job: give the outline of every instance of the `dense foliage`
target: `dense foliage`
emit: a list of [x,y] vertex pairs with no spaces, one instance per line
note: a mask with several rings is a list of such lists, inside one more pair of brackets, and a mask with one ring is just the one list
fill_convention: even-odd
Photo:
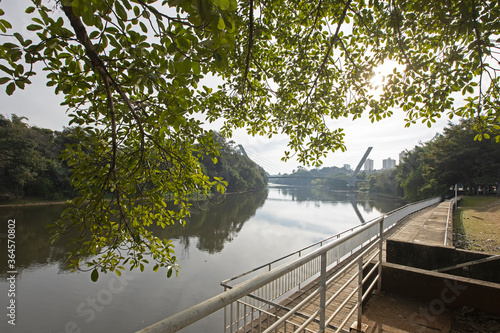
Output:
[[[66,149],[66,145],[75,144],[75,128],[65,128],[62,132],[29,126],[25,123],[23,118],[13,114],[10,120],[0,114],[0,169],[0,201],[7,201],[26,198],[37,200],[71,199],[77,194],[71,186],[71,170],[59,155]],[[213,133],[218,146],[218,157],[214,158],[204,154],[200,159],[204,173],[211,178],[220,177],[227,183],[227,192],[241,192],[257,190],[265,188],[267,184],[267,177],[264,170],[249,158],[238,151],[231,142],[229,143],[218,133]]]
[[221,133],[214,133],[215,140],[219,145],[219,155],[215,160],[206,155],[202,156],[201,161],[204,173],[211,178],[220,177],[227,183],[226,189],[229,193],[259,190],[265,188],[267,184],[267,177],[263,168],[259,166],[248,157],[235,147],[233,142],[227,142]]
[[[498,61],[500,6],[498,1],[347,0],[309,1],[285,0],[262,1],[212,0],[60,0],[54,1],[33,0],[26,13],[33,23],[16,31],[8,20],[0,18],[0,81],[9,95],[31,83],[30,78],[41,68],[47,75],[47,84],[63,95],[74,124],[80,125],[79,143],[66,151],[64,157],[74,170],[72,182],[78,194],[58,225],[60,233],[76,227],[91,240],[82,240],[75,257],[94,255],[88,266],[93,270],[92,279],[97,278],[98,271],[123,270],[125,264],[143,269],[144,253],[151,253],[158,267],[168,267],[170,274],[175,264],[171,242],[157,238],[146,230],[150,224],[182,223],[189,212],[189,198],[195,193],[208,194],[214,186],[224,192],[223,179],[209,179],[197,162],[204,153],[217,154],[216,145],[201,120],[224,120],[222,134],[229,138],[234,128],[246,128],[250,134],[270,135],[282,132],[290,137],[285,160],[293,156],[304,164],[318,166],[323,156],[333,150],[345,150],[342,129],[327,127],[327,119],[370,117],[376,121],[403,109],[409,124],[421,120],[430,124],[443,114],[473,118],[477,129],[499,140],[499,108]],[[387,63],[394,68],[376,94],[373,85],[374,68]],[[169,209],[163,197],[166,192],[174,194],[178,209]],[[10,2],[1,1],[0,17],[8,13]],[[217,89],[208,83],[212,77],[223,82]],[[83,263],[76,259],[73,266],[81,268]],[[463,103],[453,103],[458,96]],[[112,192],[111,200],[104,196]]]
[[396,178],[397,169],[392,169],[388,170],[383,170],[377,171],[369,175],[368,179],[369,191],[372,193],[380,193],[393,196],[399,197],[403,197],[403,192]]
[[11,121],[0,114],[0,201],[6,201],[26,197],[41,199],[59,199],[70,198],[76,195],[70,183],[70,171],[67,165],[58,155],[65,149],[65,145],[75,142],[71,137],[72,129],[66,129],[61,132],[35,127],[30,127],[19,117],[13,114]]
[[403,161],[397,168],[397,179],[399,184],[404,190],[405,198],[412,201],[423,199],[436,195],[445,195],[456,183],[472,194],[477,193],[478,188],[485,188],[500,184],[500,145],[492,141],[486,140],[473,140],[477,133],[473,128],[471,121],[463,121],[458,124],[447,127],[442,134],[436,135],[434,139],[417,146],[407,154]]

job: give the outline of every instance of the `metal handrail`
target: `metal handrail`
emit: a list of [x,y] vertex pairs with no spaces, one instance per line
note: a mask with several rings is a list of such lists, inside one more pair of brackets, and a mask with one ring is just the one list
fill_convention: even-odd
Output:
[[138,332],[147,333],[160,333],[175,332],[211,314],[216,311],[249,294],[261,287],[273,281],[279,277],[290,272],[317,257],[347,241],[384,220],[382,216],[367,223],[359,229],[336,240],[304,256],[299,258],[290,264],[282,265],[274,269],[247,280],[222,293],[177,314],[156,323]]
[[307,246],[289,254],[274,260],[250,270],[221,282],[221,286],[228,286],[228,283],[266,267],[269,267],[269,271],[272,265],[276,263],[291,257],[297,254],[301,255],[301,253],[305,251],[318,245],[323,246],[323,243],[325,243],[332,239],[336,238],[338,239],[342,235],[351,232],[356,229],[368,223],[373,220],[357,225],[349,229],[343,231],[337,234],[333,235],[321,240]]
[[[332,239],[336,238],[338,239],[342,235],[353,231],[363,226],[371,221],[367,221],[351,228],[334,235],[328,237],[298,250],[282,257],[274,260],[250,270],[233,277],[225,280],[221,282],[221,286],[226,287],[230,287],[228,283],[235,280],[255,272],[264,268],[268,266],[270,271],[272,265],[279,262],[298,254],[301,255],[301,253],[309,249],[318,245],[323,246],[323,243],[326,243]],[[405,217],[419,210],[429,206],[434,203],[441,201],[441,197],[433,197],[435,198],[427,199],[405,205],[389,212],[384,215],[387,217],[395,215],[400,212],[403,212],[409,208],[417,206],[422,208],[417,209],[408,213],[406,211]],[[389,225],[386,230],[393,226]]]
[[[341,245],[368,230],[378,224],[380,224],[380,230],[375,238],[382,238],[384,231],[384,219],[391,214],[377,218],[359,226],[350,232],[303,256],[290,263],[282,265],[240,283],[232,287],[228,290],[192,307],[167,318],[139,331],[141,333],[158,333],[175,332],[203,318],[248,295],[262,287],[272,282],[319,257],[321,257],[322,262],[321,277],[324,281],[326,275],[325,268],[323,264],[326,260],[327,252]],[[417,205],[409,214],[433,204],[435,199],[426,201],[422,208],[418,208],[423,204]],[[379,276],[378,280],[380,281],[380,270],[381,266],[379,266]],[[402,210],[406,206],[394,211],[394,212]],[[353,314],[355,309],[354,308],[349,317]],[[396,223],[392,222],[391,227]],[[334,235],[328,239],[334,238]]]

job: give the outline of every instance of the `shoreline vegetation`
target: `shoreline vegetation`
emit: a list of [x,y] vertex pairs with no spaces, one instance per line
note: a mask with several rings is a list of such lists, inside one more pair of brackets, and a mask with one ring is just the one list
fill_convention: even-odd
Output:
[[[71,176],[75,171],[76,162],[63,159],[65,152],[76,149],[75,147],[83,144],[81,140],[77,139],[78,127],[72,127],[66,128],[62,131],[55,131],[28,125],[25,118],[12,114],[10,119],[0,114],[0,176],[0,206],[13,205],[34,204],[43,205],[47,202],[63,203],[80,195]],[[211,133],[217,148],[217,152],[209,151],[200,146],[192,146],[193,152],[198,152],[198,165],[203,175],[208,177],[211,181],[215,179],[224,179],[227,193],[238,193],[264,189],[268,181],[265,171],[247,156],[241,150],[233,141],[228,141],[218,132]],[[216,184],[208,191],[215,194],[219,191]],[[152,184],[139,182],[137,186],[148,188]],[[106,198],[113,191],[106,190]],[[174,190],[170,189],[162,192],[167,194]],[[193,198],[198,194],[194,193]]]
[[497,196],[465,196],[462,200],[457,210],[454,215],[454,244],[457,248],[494,254],[500,254],[500,198]]
[[[61,205],[68,203],[73,198],[69,198],[64,200],[47,200],[35,198],[25,198],[19,199],[4,202],[0,202],[0,208],[7,207],[37,206]],[[259,192],[267,188],[261,188],[259,189],[251,189],[246,191],[234,192],[225,192],[222,196],[230,195]],[[207,199],[195,199],[192,201],[202,201]],[[215,193],[216,196],[221,195],[216,193]],[[197,196],[193,195],[193,198]],[[173,201],[172,199],[168,201]]]

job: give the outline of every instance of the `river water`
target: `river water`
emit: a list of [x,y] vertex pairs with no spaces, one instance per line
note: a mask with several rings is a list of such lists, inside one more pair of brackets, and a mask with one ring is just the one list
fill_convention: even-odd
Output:
[[[0,275],[0,307],[3,311],[0,324],[0,332],[38,332],[42,333],[79,332],[134,332],[222,292],[221,281],[246,271],[361,223],[375,218],[404,204],[401,200],[358,194],[339,193],[310,188],[276,187],[271,186],[262,192],[228,195],[223,203],[196,210],[185,227],[158,230],[157,235],[174,239],[177,259],[181,267],[178,277],[166,278],[166,272],[153,272],[149,266],[142,273],[138,270],[126,271],[120,278],[113,273],[100,276],[98,282],[92,283],[89,272],[69,272],[62,263],[70,238],[63,238],[52,244],[46,227],[58,218],[63,206],[0,207],[0,246],[1,250]],[[181,332],[223,332],[222,310]],[[9,219],[15,219],[15,274],[9,274],[7,247]],[[9,305],[15,300],[15,326],[9,323]],[[14,290],[10,282],[15,282]]]

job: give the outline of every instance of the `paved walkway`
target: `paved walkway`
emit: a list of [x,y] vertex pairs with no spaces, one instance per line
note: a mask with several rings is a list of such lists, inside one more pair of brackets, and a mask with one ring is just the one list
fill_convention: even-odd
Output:
[[[450,201],[445,201],[439,204],[435,205],[415,213],[406,218],[402,222],[395,232],[390,237],[390,239],[399,240],[407,242],[419,243],[427,245],[444,245],[444,241],[446,232],[446,225],[447,217]],[[450,242],[449,240],[446,245],[453,245]]]
[[[392,333],[418,332],[427,333],[449,333],[451,328],[451,314],[446,310],[429,318],[429,304],[400,297],[396,295],[382,293],[374,293],[365,307],[361,323],[368,324],[367,333],[383,332]],[[446,232],[446,223],[449,201],[446,201],[415,213],[401,221],[389,235],[390,239],[429,245],[438,245],[443,246]],[[452,245],[451,234],[446,245]]]

